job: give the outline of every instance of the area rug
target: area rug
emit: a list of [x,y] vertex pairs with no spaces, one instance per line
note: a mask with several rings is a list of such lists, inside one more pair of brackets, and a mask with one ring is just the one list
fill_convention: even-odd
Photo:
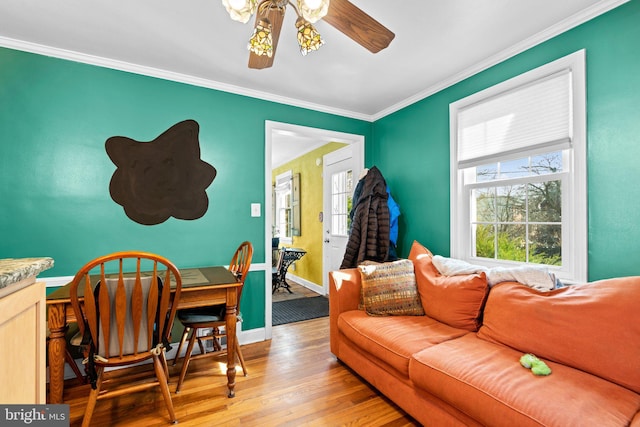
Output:
[[316,297],[306,297],[276,302],[273,303],[272,318],[272,325],[274,326],[329,316],[329,303],[328,298],[321,296]]

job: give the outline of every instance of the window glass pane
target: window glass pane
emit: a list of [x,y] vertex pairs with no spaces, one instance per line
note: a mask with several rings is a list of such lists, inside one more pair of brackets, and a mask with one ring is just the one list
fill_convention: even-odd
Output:
[[532,174],[537,175],[544,175],[546,174],[564,172],[562,157],[562,151],[555,151],[557,152],[548,153],[532,157],[531,160],[531,166]]
[[561,180],[555,180],[536,183],[532,183],[528,185],[528,193],[530,209],[529,214],[529,221],[534,222],[560,222],[562,217],[561,212],[562,205],[561,184]]
[[340,225],[341,217],[340,215],[334,215],[336,214],[332,215],[332,220],[331,229],[334,230],[338,230],[340,229]]
[[339,194],[335,194],[333,195],[332,196],[332,215],[337,215],[341,214],[340,204],[340,200],[341,198]]
[[500,167],[500,178],[512,178],[525,177],[530,175],[529,168],[529,157],[525,158],[514,160],[502,162],[499,163]]
[[275,188],[275,225],[273,231],[274,237],[289,238],[292,236],[291,223],[291,181],[290,177],[285,177],[277,178],[277,184]]
[[540,264],[557,265],[562,266],[562,227],[559,223],[554,225],[531,225],[529,228],[529,262],[534,262]]
[[510,186],[502,186],[496,188],[497,197],[496,200],[496,204],[497,222],[522,222],[526,221],[526,194],[524,185],[514,185]]
[[341,178],[340,174],[334,174],[332,177],[332,181],[333,185],[332,188],[332,192],[333,194],[337,194],[343,191],[343,181]]
[[527,249],[525,235],[526,226],[519,224],[503,224],[498,226],[498,239],[497,258],[503,260],[526,262],[527,260],[526,253]]
[[476,221],[481,222],[492,222],[496,221],[495,192],[495,188],[479,188],[472,191],[473,203],[476,207],[475,211]]
[[497,179],[498,175],[498,163],[494,163],[489,165],[484,165],[476,167],[476,181],[481,182],[493,180]]
[[480,257],[491,258],[491,259],[495,258],[495,229],[494,225],[475,225],[475,256]]
[[335,235],[344,236],[348,236],[349,220],[349,213],[352,201],[352,188],[353,182],[352,171],[343,171],[333,174],[331,178],[332,185],[331,206],[331,234]]

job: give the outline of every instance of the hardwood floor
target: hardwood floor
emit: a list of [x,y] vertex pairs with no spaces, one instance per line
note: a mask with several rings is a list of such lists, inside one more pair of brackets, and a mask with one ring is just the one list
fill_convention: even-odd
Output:
[[319,293],[315,292],[310,289],[303,286],[287,278],[287,282],[291,288],[292,293],[288,293],[286,289],[281,288],[274,292],[271,298],[273,302],[284,301],[299,298],[303,298],[316,297],[320,295]]
[[[196,360],[192,362],[181,392],[177,396],[174,392],[180,366],[170,367],[172,398],[180,426],[419,426],[416,422],[336,359],[329,351],[329,318],[322,318],[273,327],[273,340],[242,346],[249,375],[244,377],[239,366],[236,381],[236,398],[226,398],[226,384],[225,365],[213,359]],[[166,426],[170,422],[160,391],[154,389],[97,402],[93,418],[92,426]],[[65,390],[65,403],[70,404],[71,426],[77,426],[81,423],[89,387],[76,385],[71,381]],[[122,370],[112,375],[114,383],[137,376],[152,375],[149,365],[123,374]]]

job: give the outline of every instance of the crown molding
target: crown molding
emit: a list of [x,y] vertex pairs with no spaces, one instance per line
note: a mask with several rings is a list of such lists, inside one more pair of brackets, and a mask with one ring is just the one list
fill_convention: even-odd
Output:
[[472,76],[504,61],[565,32],[584,23],[621,5],[631,0],[606,0],[598,3],[512,46],[463,71],[424,90],[377,113],[372,116],[372,121],[378,120],[441,91]]
[[152,77],[235,94],[307,109],[371,122],[372,116],[360,113],[282,96],[271,93],[249,89],[212,80],[122,61],[34,43],[19,40],[0,36],[0,47],[8,48],[71,61]]
[[0,36],[0,46],[56,58],[128,72],[235,94],[326,113],[369,122],[373,122],[415,103],[451,86],[556,36],[630,1],[631,0],[604,0],[522,41],[490,57],[483,61],[373,115],[351,111],[282,96],[271,93],[249,89],[212,80],[131,63],[23,41]]

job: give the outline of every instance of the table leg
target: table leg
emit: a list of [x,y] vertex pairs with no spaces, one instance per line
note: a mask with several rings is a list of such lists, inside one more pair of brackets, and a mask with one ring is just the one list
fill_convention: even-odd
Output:
[[225,319],[226,323],[227,353],[227,367],[228,389],[228,397],[230,398],[235,397],[235,379],[236,375],[235,362],[235,348],[236,336],[237,314],[237,287],[227,288],[226,309],[226,315]]
[[66,341],[65,337],[66,325],[66,312],[64,304],[53,304],[48,306],[48,327],[50,331],[50,335],[48,352],[49,362],[49,374],[50,378],[49,389],[49,404],[59,404],[63,402],[64,380],[64,368],[66,349]]

